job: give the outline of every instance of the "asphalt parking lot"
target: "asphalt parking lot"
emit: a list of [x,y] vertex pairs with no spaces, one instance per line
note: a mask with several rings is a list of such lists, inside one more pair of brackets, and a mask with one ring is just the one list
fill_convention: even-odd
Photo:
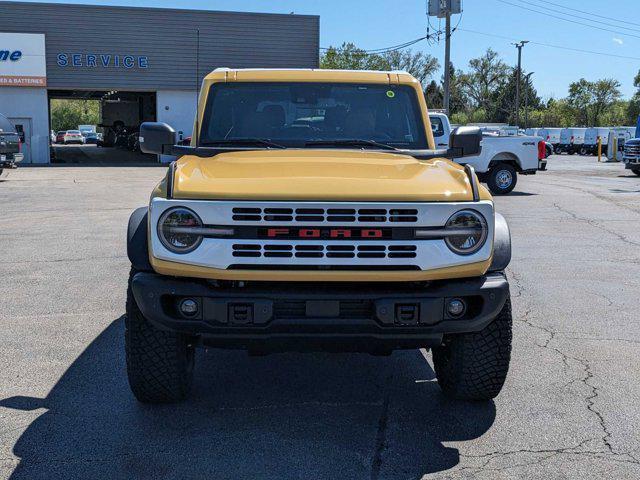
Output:
[[153,184],[165,173],[163,168],[86,167],[22,168],[0,180],[0,339],[0,477],[13,479],[246,478],[380,479],[435,478],[640,478],[640,217],[640,179],[618,164],[598,164],[593,157],[551,156],[548,172],[521,179],[513,194],[495,201],[512,226],[514,257],[509,269],[514,307],[514,350],[508,382],[494,403],[464,403],[445,400],[435,382],[429,353],[408,350],[383,358],[366,355],[294,354],[249,357],[243,352],[208,351],[198,354],[193,398],[183,404],[161,407],[142,406],[133,399],[125,378],[122,321],[128,266],[125,250],[125,228],[131,210],[146,203]]

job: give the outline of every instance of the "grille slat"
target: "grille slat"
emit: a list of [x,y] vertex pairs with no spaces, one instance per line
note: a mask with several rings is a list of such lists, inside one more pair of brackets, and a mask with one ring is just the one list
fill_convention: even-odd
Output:
[[232,254],[236,257],[257,257],[272,258],[276,257],[287,258],[331,258],[335,259],[358,258],[415,258],[417,249],[415,245],[325,245],[294,245],[282,243],[270,244],[254,243],[250,244],[234,244]]
[[341,222],[346,224],[359,223],[409,223],[418,221],[418,209],[404,209],[362,208],[358,209],[350,208],[262,208],[253,207],[251,208],[237,207],[232,209],[232,220],[240,222],[300,222],[337,223]]

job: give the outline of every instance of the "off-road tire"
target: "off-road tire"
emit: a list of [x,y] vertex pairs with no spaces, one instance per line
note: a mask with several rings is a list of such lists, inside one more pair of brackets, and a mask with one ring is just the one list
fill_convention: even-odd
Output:
[[509,366],[512,340],[512,321],[510,300],[508,298],[501,311],[495,319],[480,332],[455,335],[445,338],[445,345],[433,349],[433,362],[438,383],[446,396],[460,400],[489,400],[496,397],[501,390],[505,381]]
[[140,402],[156,404],[177,402],[185,399],[190,392],[193,376],[194,354],[194,348],[188,337],[176,333],[163,331],[156,328],[145,318],[137,305],[131,289],[131,281],[137,271],[132,267],[127,292],[125,327],[125,347],[128,381],[134,395]]
[[[515,168],[509,164],[500,162],[493,166],[489,171],[486,177],[488,186],[491,192],[497,195],[502,195],[510,193],[515,187],[517,183],[517,173]],[[504,172],[508,172],[512,179],[510,184],[503,188],[499,181],[499,176]]]

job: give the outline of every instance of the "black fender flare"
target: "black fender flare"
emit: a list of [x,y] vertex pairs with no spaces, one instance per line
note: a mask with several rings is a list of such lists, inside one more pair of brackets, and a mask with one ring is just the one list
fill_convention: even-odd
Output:
[[512,253],[511,250],[511,237],[509,227],[504,217],[500,213],[495,213],[494,239],[493,252],[493,257],[492,262],[489,268],[489,272],[503,271],[510,263]]
[[148,207],[142,207],[133,211],[129,219],[127,234],[127,255],[132,265],[132,267],[139,271],[154,271],[149,261],[148,240],[147,232],[148,226]]

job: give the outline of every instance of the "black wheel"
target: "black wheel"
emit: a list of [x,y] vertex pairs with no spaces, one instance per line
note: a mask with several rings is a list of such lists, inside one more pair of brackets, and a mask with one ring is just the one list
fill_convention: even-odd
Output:
[[572,148],[570,149],[569,149],[567,153],[570,155],[573,155],[577,152]]
[[556,146],[555,148],[554,146],[554,153],[558,155],[560,155],[562,153],[560,148]]
[[498,163],[492,167],[488,173],[487,180],[487,184],[492,193],[500,195],[510,193],[515,188],[517,181],[517,173],[515,169],[512,165],[504,163]]
[[588,154],[588,152],[586,148],[585,147],[581,147],[579,150],[579,154],[584,156]]
[[193,375],[194,355],[194,346],[186,336],[157,329],[146,320],[137,305],[131,289],[131,280],[137,271],[132,268],[129,279],[127,294],[125,326],[125,349],[128,379],[132,392],[139,401],[145,403],[170,403],[184,400],[190,392]]
[[[640,169],[632,169],[632,171],[635,175],[640,176]],[[1,169],[0,172],[1,174]]]
[[433,362],[438,383],[446,396],[461,400],[488,400],[496,397],[503,387],[509,367],[512,338],[512,321],[510,300],[508,298],[500,313],[489,325],[479,332],[456,335],[446,338],[444,345],[433,349]]
[[547,158],[553,154],[553,147],[549,146],[546,146],[545,152],[546,150],[546,154],[545,158]]

